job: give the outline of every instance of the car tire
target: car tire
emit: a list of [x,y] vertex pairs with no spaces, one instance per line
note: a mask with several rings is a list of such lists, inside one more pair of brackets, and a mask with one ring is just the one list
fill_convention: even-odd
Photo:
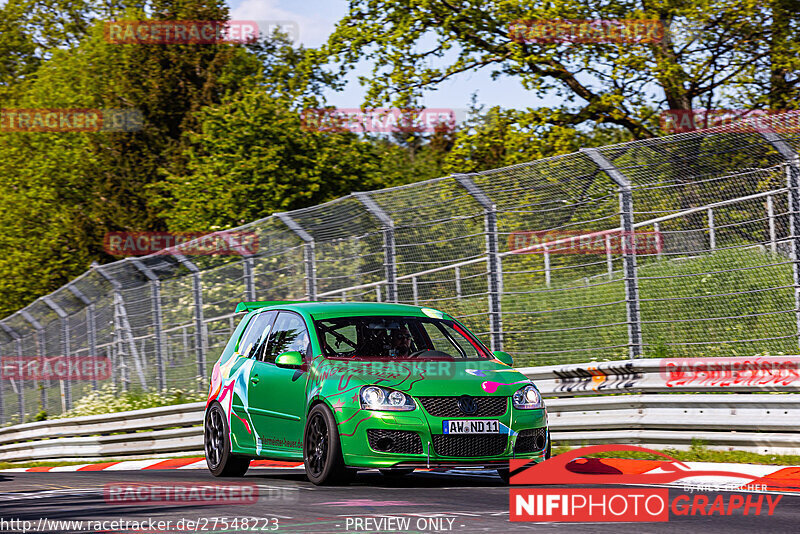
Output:
[[314,485],[338,485],[350,483],[355,475],[355,471],[346,467],[343,458],[337,426],[333,415],[326,405],[321,403],[314,406],[309,413],[306,423],[303,440],[303,454],[306,476]]
[[211,473],[216,477],[242,477],[248,469],[250,464],[250,458],[241,456],[233,455],[231,451],[230,432],[226,414],[218,402],[214,402],[208,407],[204,421],[204,446],[207,465]]
[[400,479],[410,474],[415,470],[412,468],[394,468],[392,469],[379,469],[380,473],[385,477],[389,479]]

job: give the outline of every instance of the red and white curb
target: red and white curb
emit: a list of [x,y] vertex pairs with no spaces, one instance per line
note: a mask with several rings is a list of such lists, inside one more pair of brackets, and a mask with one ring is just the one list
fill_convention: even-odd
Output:
[[[689,469],[687,477],[668,485],[697,488],[726,486],[732,488],[762,487],[768,491],[800,491],[800,466],[787,466],[744,464],[697,462],[684,462]],[[137,460],[50,467],[13,468],[0,471],[4,473],[19,472],[73,472],[96,471],[122,471],[191,469],[202,470],[208,469],[204,457],[186,458]],[[613,467],[623,474],[656,474],[664,472],[657,461],[616,459],[602,459],[603,463]],[[252,460],[250,468],[285,469],[299,470],[304,468],[303,462],[294,462],[263,460]],[[724,471],[757,477],[753,480],[734,477],[712,476],[692,476],[691,471]],[[467,474],[474,475],[495,475],[488,471],[473,471],[434,469],[424,471],[442,472],[455,475]]]
[[[207,469],[205,458],[200,457],[192,458],[158,459],[123,461],[76,465],[48,467],[15,468],[0,470],[0,472],[73,472],[96,471],[127,471],[150,470],[193,469]],[[255,460],[250,463],[251,468],[303,469],[303,462],[288,462],[264,460]]]

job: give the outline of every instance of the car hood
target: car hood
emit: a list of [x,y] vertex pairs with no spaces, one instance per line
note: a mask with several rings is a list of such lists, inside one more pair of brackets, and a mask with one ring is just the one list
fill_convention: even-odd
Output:
[[509,396],[529,381],[523,374],[496,360],[441,361],[389,360],[355,361],[323,359],[314,361],[311,369],[312,380],[324,381],[338,381],[338,390],[350,389],[359,385],[374,384],[402,391],[415,396],[454,396],[466,394],[477,396],[496,395]]

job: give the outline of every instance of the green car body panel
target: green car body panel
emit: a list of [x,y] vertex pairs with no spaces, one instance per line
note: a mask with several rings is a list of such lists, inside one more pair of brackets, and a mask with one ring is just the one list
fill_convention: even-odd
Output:
[[[544,460],[545,446],[523,453],[513,452],[519,431],[540,429],[549,441],[546,410],[542,402],[542,409],[516,409],[510,396],[530,382],[524,375],[495,358],[455,360],[351,360],[324,356],[315,321],[348,317],[413,317],[454,321],[463,331],[468,332],[462,324],[440,311],[408,305],[373,303],[241,303],[236,310],[246,312],[213,369],[207,406],[218,401],[228,417],[232,453],[255,458],[303,461],[302,443],[307,414],[316,403],[326,403],[337,424],[345,465],[358,468],[381,468],[451,464],[464,465],[500,465],[513,457]],[[308,330],[309,352],[300,368],[283,367],[245,355],[247,347],[240,346],[248,325],[258,315],[271,311],[290,312],[301,318]],[[437,454],[433,438],[444,433],[444,420],[498,420],[500,430],[508,439],[502,453],[485,456],[449,456]],[[475,397],[503,397],[508,407],[502,415],[463,415],[435,417],[423,407],[420,397],[459,397],[464,395]],[[360,390],[369,384],[400,391],[412,398],[416,406],[411,411],[384,411],[361,408]],[[384,452],[372,449],[367,430],[408,430],[419,435],[422,449],[411,453]]]

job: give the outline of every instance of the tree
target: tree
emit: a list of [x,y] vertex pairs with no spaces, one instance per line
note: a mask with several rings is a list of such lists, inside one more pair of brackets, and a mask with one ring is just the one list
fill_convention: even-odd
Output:
[[170,175],[163,187],[168,195],[162,203],[163,215],[172,231],[204,231],[210,228],[231,228],[279,212],[305,207],[346,195],[353,191],[377,189],[392,181],[392,177],[387,175],[383,163],[397,148],[388,144],[375,143],[349,132],[334,132],[315,130],[305,123],[299,111],[294,110],[286,100],[271,97],[261,90],[251,89],[219,106],[204,108],[198,115],[199,128],[187,133],[188,147],[184,154],[187,161],[187,173]]
[[[732,106],[773,107],[798,106],[798,10],[789,7],[790,0],[773,0],[765,7],[762,2],[651,0],[590,4],[573,0],[535,3],[516,0],[488,3],[477,0],[351,0],[349,14],[339,22],[324,51],[346,71],[366,56],[374,61],[373,75],[362,80],[368,87],[368,105],[376,105],[389,100],[402,107],[413,105],[423,92],[466,71],[490,68],[494,77],[518,81],[537,96],[558,95],[565,103],[556,109],[539,111],[549,125],[568,128],[580,125],[605,124],[620,127],[637,139],[658,135],[658,111]],[[664,29],[663,38],[628,42],[598,42],[576,43],[520,38],[512,31],[516,22],[564,20],[656,20]]]

